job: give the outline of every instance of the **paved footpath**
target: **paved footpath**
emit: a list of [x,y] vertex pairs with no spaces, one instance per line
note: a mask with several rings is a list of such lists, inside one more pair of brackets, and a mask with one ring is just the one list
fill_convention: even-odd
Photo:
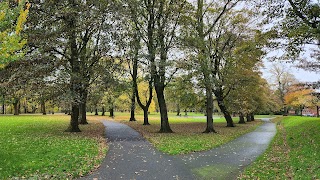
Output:
[[[197,152],[186,155],[171,156],[162,153],[157,150],[137,132],[128,126],[123,124],[111,121],[103,121],[106,128],[106,136],[108,141],[109,149],[107,154],[99,169],[92,174],[80,179],[95,180],[117,180],[121,179],[130,180],[149,180],[154,179],[169,180],[173,179],[180,180],[207,179],[235,179],[245,166],[249,165],[253,161],[261,154],[265,151],[276,132],[275,124],[271,123],[268,119],[261,119],[266,122],[260,126],[254,131],[244,135],[226,144],[208,151],[201,152]],[[198,172],[209,172],[210,176],[200,177]]]

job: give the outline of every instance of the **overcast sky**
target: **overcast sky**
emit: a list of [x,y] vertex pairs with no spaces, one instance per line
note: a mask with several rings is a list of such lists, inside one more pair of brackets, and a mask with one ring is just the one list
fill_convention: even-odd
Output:
[[[301,82],[311,82],[320,81],[320,74],[318,73],[306,71],[300,68],[298,68],[294,67],[294,65],[290,63],[281,63],[284,64],[286,66],[290,73],[294,75],[296,79],[300,81]],[[269,73],[270,69],[271,68],[273,63],[271,62],[265,61],[264,64],[265,67],[262,69],[263,75],[264,78],[270,82],[271,74]]]

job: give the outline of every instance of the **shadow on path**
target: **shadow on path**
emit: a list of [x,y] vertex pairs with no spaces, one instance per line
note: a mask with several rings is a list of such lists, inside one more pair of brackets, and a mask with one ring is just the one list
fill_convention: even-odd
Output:
[[164,154],[158,151],[137,132],[128,126],[123,124],[111,121],[102,121],[106,128],[106,136],[108,140],[109,147],[108,154],[97,171],[92,174],[80,179],[116,180],[123,179],[127,180],[132,179],[142,180],[161,179],[165,180],[176,179],[182,180],[203,179],[235,179],[245,166],[249,165],[253,161],[261,154],[265,151],[276,132],[275,124],[271,123],[268,119],[262,119],[265,123],[260,126],[254,131],[244,135],[233,141],[221,146],[208,151],[191,153],[187,155],[172,156]]

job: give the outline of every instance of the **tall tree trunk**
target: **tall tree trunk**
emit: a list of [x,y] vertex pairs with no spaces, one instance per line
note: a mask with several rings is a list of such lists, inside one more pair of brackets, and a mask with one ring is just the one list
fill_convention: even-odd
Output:
[[149,121],[148,120],[148,108],[147,107],[143,109],[144,115],[144,121],[143,125],[150,125]]
[[225,119],[227,122],[227,127],[235,127],[232,119],[231,115],[227,109],[224,103],[223,94],[223,92],[219,89],[214,91],[215,96],[217,97],[218,105],[221,111],[224,115]]
[[19,115],[19,99],[18,98],[14,98],[13,107],[14,105],[14,115]]
[[[80,76],[80,66],[77,42],[76,33],[76,18],[77,14],[75,12],[71,12],[65,20],[66,22],[67,27],[70,29],[67,35],[68,35],[68,41],[70,48],[71,55],[69,60],[71,67],[70,90],[72,95],[73,95],[72,99],[71,108],[71,117],[70,124],[67,130],[65,131],[72,132],[81,132],[78,121],[79,117],[79,100],[81,83]],[[72,8],[76,7],[76,2],[75,4],[74,0],[69,0],[69,3],[74,7],[70,7]]]
[[42,115],[46,115],[46,113],[45,100],[43,99],[41,99],[41,111]]
[[316,111],[317,117],[319,117],[319,106],[316,106],[317,113]]
[[109,117],[112,117],[113,119],[114,115],[114,110],[113,105],[111,108],[110,106],[109,113],[110,111]]
[[134,81],[132,87],[133,88],[131,98],[131,102],[130,113],[130,117],[129,121],[136,121],[135,116],[135,103],[136,95],[135,90],[136,92],[135,88]]
[[81,94],[80,110],[80,119],[79,123],[83,125],[88,124],[86,116],[86,106],[88,93],[87,90],[82,89],[80,94]]
[[245,124],[245,121],[244,116],[242,112],[240,112],[239,115],[239,124]]
[[161,127],[159,131],[161,133],[171,133],[173,132],[170,127],[168,118],[166,102],[165,103],[164,92],[164,87],[162,86],[159,87],[159,84],[156,83],[155,87],[158,100],[158,102],[160,110],[161,123]]
[[98,115],[98,110],[99,109],[95,108],[95,115]]
[[24,105],[24,113],[27,114],[28,112],[28,105],[26,104],[28,104],[27,101],[28,100],[25,100]]
[[247,114],[246,116],[247,122],[251,122],[252,121],[251,118],[250,114]]
[[100,116],[105,116],[105,107],[103,105],[102,110],[102,115]]
[[3,98],[2,103],[2,114],[5,114],[5,95],[2,95]]
[[207,120],[206,127],[206,131],[205,129],[204,133],[216,133],[216,132],[213,127],[213,98],[212,89],[210,85],[207,85],[206,90],[206,122]]
[[79,117],[80,115],[79,120],[79,124],[86,125],[84,124],[88,124],[86,116],[86,102],[81,102],[79,106],[80,110],[79,108]]
[[[142,109],[143,109],[144,113],[144,121],[143,125],[150,125],[149,121],[148,120],[148,112],[150,105],[152,101],[153,95],[153,78],[149,79],[148,85],[149,91],[149,95],[148,100],[147,100],[145,105],[143,104],[142,103],[139,94],[139,90],[137,84],[137,77],[138,59],[138,51],[140,46],[139,45],[138,41],[135,41],[136,45],[135,46],[135,55],[133,65],[133,76],[132,74],[133,82],[133,88],[135,91],[135,96],[137,100],[137,102]],[[134,37],[137,38],[137,37],[138,36]]]
[[136,81],[134,82],[135,84],[137,101],[139,105],[143,110],[144,114],[144,121],[143,125],[150,125],[149,121],[148,120],[148,111],[153,97],[152,94],[153,90],[152,81],[153,83],[152,79],[150,80],[149,81],[149,96],[148,100],[145,105],[143,104],[142,103],[140,98],[139,93],[137,86]]
[[250,113],[251,119],[251,121],[255,121],[254,113]]
[[177,105],[177,116],[178,116],[182,115],[180,113],[180,106],[178,102]]

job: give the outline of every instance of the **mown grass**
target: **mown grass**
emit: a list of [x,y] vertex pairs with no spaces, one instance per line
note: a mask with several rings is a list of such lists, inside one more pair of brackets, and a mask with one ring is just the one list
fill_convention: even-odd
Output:
[[294,117],[277,118],[276,122],[278,131],[272,143],[266,152],[252,165],[248,167],[240,177],[240,179],[313,179],[320,179],[320,118],[302,117]]
[[[208,150],[228,142],[246,133],[254,130],[257,126],[261,124],[261,121],[256,121],[245,124],[236,124],[236,127],[232,128],[226,127],[226,123],[224,119],[215,115],[214,122],[214,128],[218,133],[212,134],[214,133],[208,134],[202,133],[205,129],[206,125],[206,121],[205,117],[201,118],[193,116],[183,117],[185,116],[176,116],[172,114],[169,115],[169,120],[171,127],[174,132],[169,134],[159,133],[160,125],[159,115],[153,115],[149,116],[150,122],[153,125],[147,126],[142,126],[143,120],[143,116],[136,116],[137,122],[128,122],[129,116],[126,114],[115,116],[115,120],[119,121],[126,124],[130,126],[142,134],[146,138],[159,150],[168,154],[174,155],[179,154],[184,154],[197,151],[201,151]],[[233,119],[237,122],[239,120],[236,118]]]
[[0,116],[0,179],[72,179],[86,174],[98,167],[106,152],[106,145],[103,136],[104,127],[100,122],[91,120],[89,125],[81,126],[82,133],[72,133],[64,132],[69,123],[70,116],[58,115],[49,115],[45,116],[37,115],[21,115],[19,116]]

